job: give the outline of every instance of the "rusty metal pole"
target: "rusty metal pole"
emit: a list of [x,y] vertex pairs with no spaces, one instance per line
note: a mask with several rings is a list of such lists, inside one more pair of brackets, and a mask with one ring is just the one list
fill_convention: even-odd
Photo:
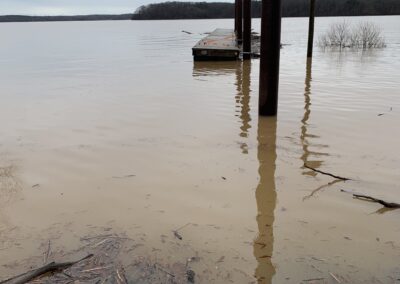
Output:
[[281,0],[262,0],[261,36],[260,59],[260,70],[259,93],[259,115],[276,116],[277,112],[278,99],[279,77],[280,50],[281,28]]
[[242,41],[242,36],[243,28],[242,19],[243,15],[242,4],[243,0],[237,0],[237,27],[236,34],[238,43],[241,43]]
[[313,53],[313,46],[314,30],[314,26],[315,8],[315,0],[310,0],[310,5],[309,24],[308,42],[307,57],[310,58],[311,58]]
[[251,55],[251,0],[243,0],[243,59],[250,59]]

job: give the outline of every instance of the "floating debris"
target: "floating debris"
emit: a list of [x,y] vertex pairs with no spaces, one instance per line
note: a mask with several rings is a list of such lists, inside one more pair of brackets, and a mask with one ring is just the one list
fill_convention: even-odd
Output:
[[193,270],[189,269],[189,271],[188,269],[186,273],[187,275],[187,279],[189,283],[194,283],[195,281],[195,272]]

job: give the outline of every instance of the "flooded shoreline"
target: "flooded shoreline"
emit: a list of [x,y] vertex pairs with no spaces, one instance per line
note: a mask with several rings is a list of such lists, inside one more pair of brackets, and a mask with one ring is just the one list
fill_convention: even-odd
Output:
[[[133,257],[142,257],[169,269],[177,262],[179,267],[193,257],[200,258],[190,266],[196,274],[196,283],[300,283],[304,280],[321,278],[320,283],[337,283],[332,274],[344,283],[394,283],[399,277],[399,210],[381,211],[381,205],[354,199],[340,189],[358,192],[399,203],[399,133],[400,105],[398,76],[400,47],[399,17],[366,17],[382,25],[388,48],[368,53],[316,51],[311,70],[305,59],[307,19],[283,19],[283,42],[289,44],[282,49],[279,111],[277,119],[259,118],[257,112],[259,62],[193,63],[190,49],[204,33],[216,27],[230,27],[231,20],[152,22],[49,23],[0,26],[0,34],[6,44],[0,47],[0,118],[3,122],[0,128],[0,280],[41,265],[50,239],[56,262],[80,258],[79,249],[85,243],[80,238],[114,234],[132,240],[131,247],[117,257],[115,262],[128,266]],[[304,164],[320,170],[351,178],[343,182],[304,168]],[[317,18],[316,33],[321,34],[335,18]],[[182,241],[172,232],[188,223],[180,232]],[[183,27],[194,35],[181,33]]]

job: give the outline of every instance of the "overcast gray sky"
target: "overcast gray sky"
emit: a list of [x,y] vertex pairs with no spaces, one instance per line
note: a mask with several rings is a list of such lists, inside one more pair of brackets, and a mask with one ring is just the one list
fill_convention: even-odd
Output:
[[[157,2],[164,2],[164,0],[0,0],[0,15],[8,15],[12,14],[27,15],[65,15],[88,14],[113,14],[132,13],[140,6],[146,4]],[[230,0],[221,0],[225,2]]]

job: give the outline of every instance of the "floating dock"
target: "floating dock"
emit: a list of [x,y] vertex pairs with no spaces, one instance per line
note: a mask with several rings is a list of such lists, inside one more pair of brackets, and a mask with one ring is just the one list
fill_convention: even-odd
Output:
[[237,41],[235,33],[233,29],[216,29],[211,33],[207,36],[201,40],[192,48],[193,56],[195,61],[216,60],[237,60],[240,54],[240,48]]

